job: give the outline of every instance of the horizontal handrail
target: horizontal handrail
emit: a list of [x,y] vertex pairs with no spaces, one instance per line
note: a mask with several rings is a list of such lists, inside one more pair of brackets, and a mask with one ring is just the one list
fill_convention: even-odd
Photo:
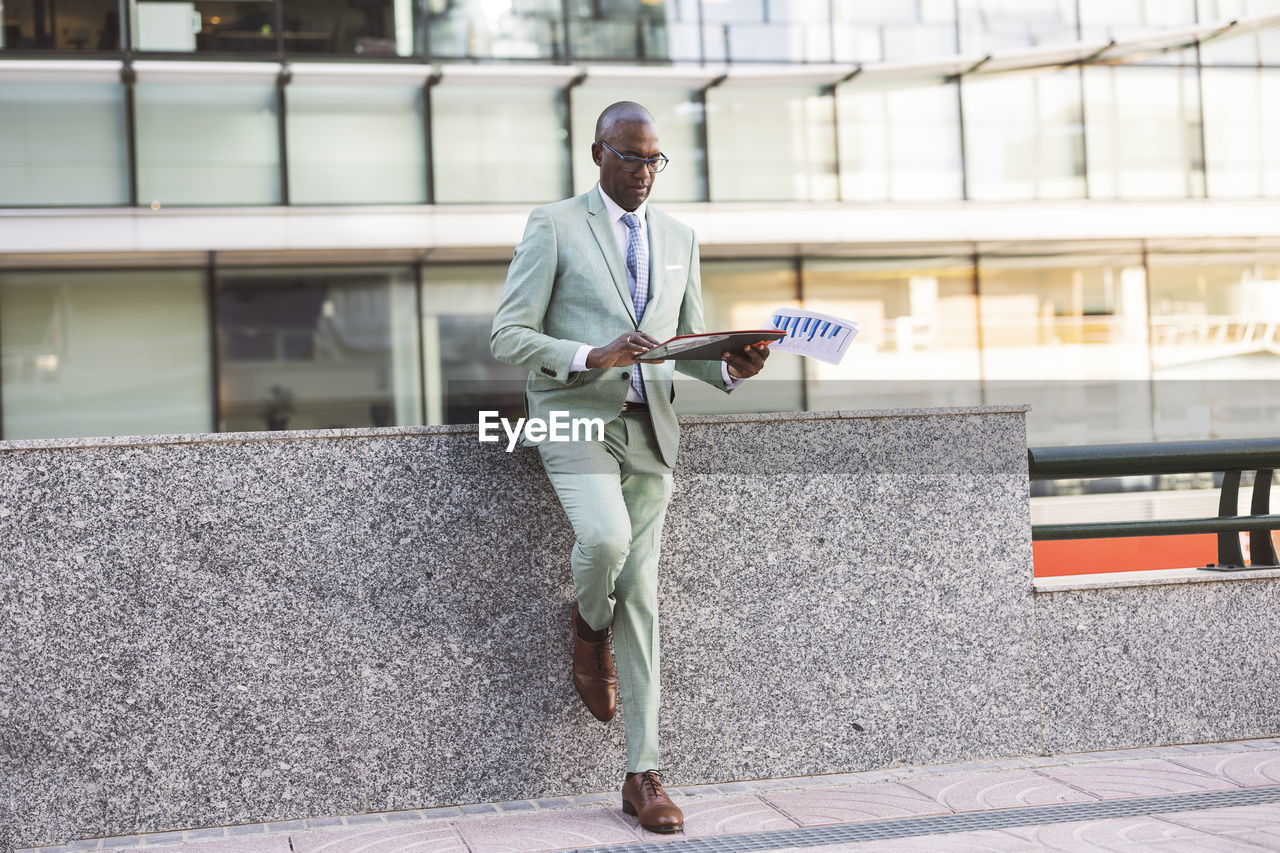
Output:
[[[1218,562],[1205,568],[1228,571],[1280,567],[1271,538],[1271,529],[1280,530],[1280,515],[1271,515],[1269,502],[1273,471],[1280,467],[1280,438],[1272,438],[1049,447],[1028,449],[1028,471],[1031,480],[1042,480],[1213,472],[1223,472],[1218,518],[1183,519],[1032,525],[1032,541],[1179,535],[1203,533],[1217,534]],[[1250,516],[1237,515],[1238,492],[1242,471],[1255,470]],[[1238,532],[1248,532],[1252,562],[1246,566]]]
[[1030,479],[1035,480],[1189,473],[1270,469],[1280,468],[1280,438],[1268,439],[1237,439],[1050,447],[1034,448],[1028,451]]
[[1033,541],[1053,541],[1083,538],[1111,538],[1160,535],[1177,535],[1201,533],[1242,532],[1280,528],[1280,515],[1220,518],[1170,519],[1112,522],[1090,522],[1034,525],[1032,535]]

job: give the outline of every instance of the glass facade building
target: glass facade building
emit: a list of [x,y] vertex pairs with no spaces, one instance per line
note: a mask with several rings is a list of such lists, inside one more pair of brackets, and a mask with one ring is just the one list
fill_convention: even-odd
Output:
[[[455,0],[58,0],[5,0],[0,48],[9,52],[94,56],[123,52],[157,55],[341,57],[355,59],[429,58],[434,60],[593,61],[644,63],[779,63],[868,62],[925,59],[953,53],[979,55],[1079,40],[1120,40],[1202,23],[1250,18],[1276,12],[1275,0],[847,0]],[[1253,65],[1273,61],[1280,44],[1272,32],[1253,33],[1245,44],[1208,46],[1205,56],[1214,63]]]
[[[1258,382],[1276,382],[1280,350],[1280,250],[1155,251],[1139,243],[1073,248],[1041,245],[1036,255],[996,248],[978,255],[791,257],[704,260],[702,273],[709,328],[757,327],[776,306],[796,306],[858,320],[862,330],[839,367],[778,355],[766,375],[730,397],[682,380],[678,396],[685,411],[784,411],[1030,402],[1033,444],[1085,443],[1267,434],[1280,422],[1280,397],[1258,396]],[[516,411],[522,404],[523,372],[490,358],[487,332],[506,272],[503,262],[253,265],[215,255],[210,263],[190,267],[0,270],[3,424],[4,438],[358,427],[473,422],[480,407]],[[1178,394],[1193,395],[1189,409],[1177,410]]]
[[48,74],[32,83],[0,57],[0,207],[162,205],[519,204],[553,201],[593,181],[588,140],[600,108],[623,97],[651,104],[673,163],[663,185],[665,201],[764,202],[1099,199],[1280,198],[1280,66],[1247,68],[1158,65],[1093,66],[893,84],[851,81],[830,85],[746,80],[699,87],[641,72],[629,86],[610,76],[581,85],[546,74],[520,80],[518,70],[487,79],[449,70],[424,82],[431,70],[350,78],[301,64],[281,84],[278,66],[220,63],[169,73],[157,62],[138,63],[136,83],[120,83],[118,66],[92,75]]
[[656,182],[654,200],[699,230],[708,327],[755,327],[781,304],[857,319],[863,330],[840,367],[779,355],[764,376],[728,398],[690,382],[679,394],[682,411],[786,411],[1030,401],[1033,445],[1275,433],[1280,407],[1250,383],[1280,381],[1280,0],[918,0],[909,3],[860,0],[207,0],[2,0],[0,17],[0,438],[470,423],[480,408],[519,409],[522,374],[488,356],[488,323],[529,207],[589,190],[596,180],[589,149],[597,113],[615,100],[640,100],[656,115],[671,165]]

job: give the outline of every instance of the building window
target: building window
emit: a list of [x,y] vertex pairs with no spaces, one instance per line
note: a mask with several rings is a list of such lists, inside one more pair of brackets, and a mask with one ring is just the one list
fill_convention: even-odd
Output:
[[[1196,0],[1089,0],[1079,0],[1081,38],[1086,41],[1103,40],[1122,40],[1161,29],[1185,27],[1196,23]],[[1216,20],[1211,17],[1202,20]]]
[[883,89],[858,86],[856,82],[839,86],[836,99],[839,125],[841,199],[848,201],[900,201],[960,199],[963,191],[963,173],[960,152],[959,106],[955,85]]
[[753,87],[725,85],[708,91],[707,114],[711,201],[825,201],[837,199],[834,97],[811,87]]
[[409,268],[326,268],[224,269],[219,272],[216,304],[220,381],[218,422],[220,431],[347,428],[409,425],[421,423],[421,401],[413,271]]
[[832,0],[832,13],[834,24],[834,59],[840,62],[920,59],[955,54],[957,46],[954,0],[919,0],[910,4],[894,0]]
[[1205,183],[1198,87],[1194,68],[1125,66],[1117,67],[1088,67],[1084,71],[1090,197],[1098,198],[1146,198],[1203,196]]
[[432,130],[437,203],[545,203],[563,198],[568,188],[568,158],[562,89],[542,86],[494,86],[459,83],[451,85],[448,81],[432,89]]
[[1079,70],[1051,73],[1030,73],[984,78],[966,78],[962,82],[965,146],[969,196],[974,199],[1003,199],[1078,198],[1084,195],[1084,153]]
[[124,88],[117,82],[86,82],[66,83],[41,82],[5,83],[0,83],[0,183],[0,206],[95,205],[124,205],[129,199]]
[[570,49],[574,59],[616,59],[696,61],[700,58],[697,3],[678,0],[566,0],[569,7]]
[[1019,48],[1076,41],[1078,37],[1076,6],[1076,0],[957,0],[960,32],[960,52],[964,54],[984,55]]
[[1151,362],[1155,378],[1156,439],[1272,437],[1280,420],[1280,398],[1275,394],[1280,372],[1280,254],[1246,253],[1168,254],[1158,253],[1150,255],[1151,295]]
[[1251,69],[1205,68],[1200,72],[1204,95],[1204,139],[1209,193],[1215,197],[1235,197],[1280,196],[1280,69]]
[[1074,257],[985,255],[979,261],[981,339],[984,379],[989,402],[1030,403],[1033,411],[1028,420],[1029,443],[1042,445],[1151,440],[1146,273],[1139,253]]
[[136,91],[139,201],[143,204],[180,205],[277,205],[281,198],[276,86],[271,83],[220,82],[192,84],[139,82]]
[[744,26],[748,27],[757,26],[765,20],[764,0],[724,0],[708,3],[704,0],[702,11],[704,23],[703,42],[706,60],[721,62],[729,61],[732,54],[731,46],[734,39],[733,34],[736,27]]
[[0,272],[0,349],[3,353],[3,427],[5,439],[207,432],[212,424],[208,328],[203,270],[104,270],[100,271]]
[[524,394],[528,370],[495,360],[489,348],[490,331],[507,273],[506,264],[471,264],[439,265],[425,266],[421,320],[423,331],[423,369],[426,380],[426,423],[476,423],[479,410],[496,410],[516,418],[524,415]]
[[722,37],[727,45],[728,57],[733,62],[765,61],[774,62],[831,62],[833,54],[833,41],[829,0],[769,0],[763,18],[732,20],[724,22]]
[[434,58],[560,59],[564,57],[563,0],[431,0],[427,3],[429,51]]
[[[1232,36],[1211,40],[1202,46],[1201,59],[1206,65],[1247,66],[1280,64],[1280,30],[1273,26],[1238,36]],[[1198,0],[1200,22],[1211,22],[1237,20],[1259,16],[1280,13],[1280,0]]]
[[290,201],[299,204],[419,204],[427,201],[427,185],[422,86],[397,85],[317,85],[295,80],[286,91]]
[[277,49],[277,24],[274,3],[269,0],[131,0],[132,42],[136,50],[161,52],[242,53],[274,53]]
[[411,56],[415,50],[415,39],[412,0],[282,0],[284,16],[284,42],[286,53],[317,53],[371,57]]
[[79,51],[113,51],[121,48],[120,35],[119,6],[117,0],[66,0],[56,3],[37,0],[5,0],[0,6],[0,49]]
[[808,408],[820,410],[886,408],[921,406],[972,405],[981,403],[978,320],[971,259],[960,257],[883,258],[809,259],[803,265],[803,306],[807,309],[857,322],[860,330],[840,366],[812,360],[806,364]]

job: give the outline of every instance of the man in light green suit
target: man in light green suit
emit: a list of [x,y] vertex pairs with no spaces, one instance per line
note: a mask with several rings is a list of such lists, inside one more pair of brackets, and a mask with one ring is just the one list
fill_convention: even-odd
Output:
[[[599,118],[591,154],[600,171],[599,185],[583,195],[533,210],[512,262],[492,328],[491,349],[497,359],[528,368],[526,416],[550,422],[552,412],[605,421],[603,440],[537,443],[542,462],[575,533],[571,562],[575,588],[573,681],[589,710],[601,721],[614,716],[619,685],[626,704],[627,772],[622,806],[648,829],[670,833],[682,827],[683,815],[662,790],[658,773],[659,650],[657,608],[657,569],[660,539],[676,461],[679,427],[673,405],[675,368],[728,391],[761,370],[769,350],[759,347],[722,355],[722,360],[638,363],[634,359],[674,335],[703,332],[698,249],[692,230],[647,204],[654,177],[666,164],[652,116],[638,104],[623,101],[607,108]],[[617,669],[608,648],[611,631]]]

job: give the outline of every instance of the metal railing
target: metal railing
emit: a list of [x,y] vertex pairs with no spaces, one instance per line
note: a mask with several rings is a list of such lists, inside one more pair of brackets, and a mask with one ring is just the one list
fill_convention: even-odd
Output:
[[[1202,568],[1215,571],[1234,571],[1280,568],[1270,531],[1280,529],[1280,515],[1270,515],[1270,496],[1273,472],[1280,464],[1280,438],[1047,447],[1028,450],[1029,475],[1032,480],[1044,480],[1217,472],[1224,473],[1217,518],[1179,519],[1032,525],[1032,541],[1217,533],[1218,561]],[[1238,515],[1240,479],[1243,471],[1255,471],[1249,516]],[[1250,562],[1246,564],[1238,532],[1249,533]]]

